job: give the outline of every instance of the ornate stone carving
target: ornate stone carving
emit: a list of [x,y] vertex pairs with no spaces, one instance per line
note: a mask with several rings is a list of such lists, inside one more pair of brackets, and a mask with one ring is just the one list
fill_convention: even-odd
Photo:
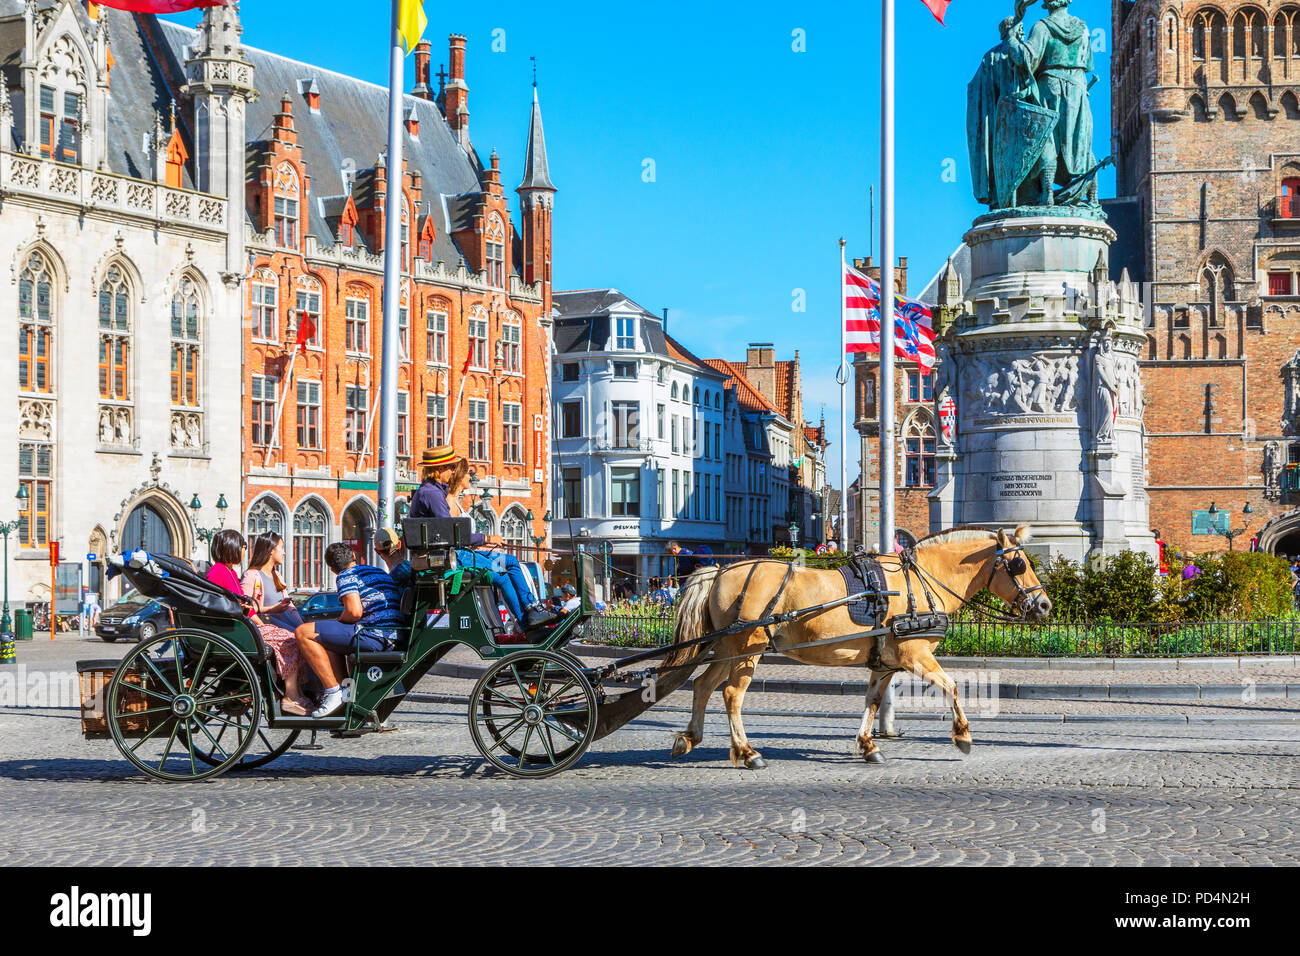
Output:
[[1266,497],[1277,498],[1280,490],[1280,480],[1283,466],[1280,442],[1273,440],[1266,443],[1264,449],[1262,470],[1265,482]]
[[99,406],[98,427],[99,445],[104,446],[134,446],[133,418],[133,410],[127,406]]
[[132,209],[143,210],[152,209],[154,196],[154,186],[144,183],[129,183],[127,189],[127,206]]
[[54,405],[53,401],[38,399],[21,399],[19,405],[19,438],[47,442],[53,442]]
[[202,413],[174,411],[171,417],[170,434],[171,438],[170,443],[174,450],[193,452],[200,452],[203,446],[202,435]]
[[964,401],[984,414],[1056,414],[1073,412],[1076,408],[1079,371],[1077,356],[1054,356],[1038,354],[1029,357],[1012,359],[1009,364],[998,358],[974,358],[970,365],[971,370],[962,397]]
[[1111,336],[1107,331],[1101,337],[1094,350],[1093,365],[1093,382],[1096,405],[1094,419],[1096,429],[1095,436],[1098,444],[1111,443],[1114,438],[1114,428],[1118,407],[1119,381],[1118,357],[1115,355]]
[[56,166],[51,173],[49,186],[52,192],[63,195],[72,195],[77,192],[78,184],[78,170]]
[[97,175],[92,179],[91,196],[95,201],[115,204],[119,202],[119,181],[110,177]]
[[190,218],[191,201],[187,194],[175,191],[168,191],[166,195],[165,212],[169,217],[186,219]]
[[11,167],[11,178],[15,186],[22,188],[35,190],[39,188],[40,168],[38,162],[14,158]]
[[221,225],[224,221],[223,205],[221,201],[214,199],[200,199],[198,203],[198,220],[206,224]]

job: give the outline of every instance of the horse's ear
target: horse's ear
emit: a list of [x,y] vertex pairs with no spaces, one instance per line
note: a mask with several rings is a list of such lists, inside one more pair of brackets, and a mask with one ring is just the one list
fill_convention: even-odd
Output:
[[1016,528],[1015,533],[1015,537],[1016,543],[1022,545],[1028,542],[1032,537],[1032,527],[1026,524]]
[[996,540],[999,549],[1006,549],[1009,545],[1009,541],[1004,529],[998,528],[996,534]]

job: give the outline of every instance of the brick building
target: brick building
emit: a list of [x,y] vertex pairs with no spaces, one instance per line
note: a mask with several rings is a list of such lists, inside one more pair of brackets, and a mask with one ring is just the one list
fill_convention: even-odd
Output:
[[[1213,521],[1231,520],[1233,530],[1242,528],[1246,503],[1253,509],[1251,533],[1265,525],[1260,546],[1289,553],[1300,553],[1300,489],[1293,466],[1300,461],[1300,95],[1300,6],[1293,2],[1121,2],[1113,4],[1112,132],[1118,175],[1118,199],[1105,205],[1130,254],[1112,248],[1111,273],[1125,268],[1145,283],[1149,336],[1143,369],[1151,522],[1167,541],[1190,551],[1223,548],[1224,539],[1210,532]],[[1222,513],[1212,518],[1205,513],[1213,502]]]
[[[927,497],[935,482],[936,440],[931,373],[923,371],[912,361],[896,357],[894,374],[895,460],[895,522],[899,539],[907,544],[929,533],[929,505]],[[879,419],[879,353],[856,353],[853,360],[855,404],[854,426],[859,438],[860,468],[858,480],[851,483],[848,493],[848,547],[876,548],[879,543],[879,472],[880,450]],[[907,296],[908,257],[900,257],[895,272],[896,294]],[[853,260],[853,268],[879,281],[881,268],[870,258]]]

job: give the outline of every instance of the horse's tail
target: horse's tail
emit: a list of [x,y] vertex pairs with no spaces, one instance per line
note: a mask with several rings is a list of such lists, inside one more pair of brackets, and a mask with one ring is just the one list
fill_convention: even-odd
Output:
[[[680,644],[705,635],[712,627],[709,611],[709,600],[721,569],[716,566],[701,566],[689,575],[678,593],[673,638],[673,644]],[[674,652],[665,662],[669,667],[689,663],[704,649],[700,644]]]

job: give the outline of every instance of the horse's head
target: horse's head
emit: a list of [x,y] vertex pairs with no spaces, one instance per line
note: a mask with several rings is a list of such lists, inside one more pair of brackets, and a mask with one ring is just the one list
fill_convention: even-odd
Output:
[[1042,621],[1049,617],[1052,605],[1023,549],[1031,534],[1029,526],[1024,525],[1017,528],[1013,535],[1008,535],[1004,529],[997,532],[997,545],[993,559],[994,565],[989,581],[988,588],[993,594],[1008,604],[1020,616],[1030,621]]

